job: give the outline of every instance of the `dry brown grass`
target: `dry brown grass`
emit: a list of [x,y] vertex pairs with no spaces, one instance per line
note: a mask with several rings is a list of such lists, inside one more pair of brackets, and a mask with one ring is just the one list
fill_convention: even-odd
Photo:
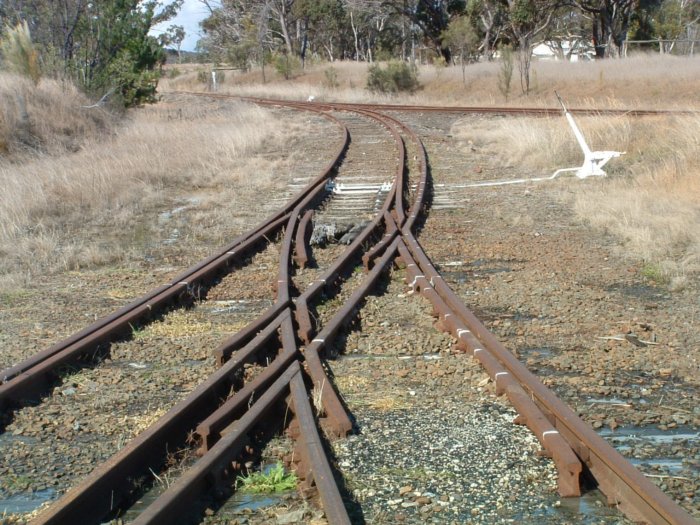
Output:
[[0,161],[0,179],[3,189],[0,209],[0,286],[11,286],[40,270],[73,269],[107,262],[128,255],[122,246],[114,245],[104,231],[128,231],[138,228],[139,215],[155,210],[174,193],[208,195],[198,204],[211,207],[225,202],[229,211],[240,195],[272,188],[276,183],[273,162],[254,156],[265,140],[282,140],[272,116],[264,110],[247,104],[230,103],[219,105],[191,105],[184,111],[162,104],[156,107],[134,110],[112,135],[84,138],[79,152],[27,157],[21,162]]
[[85,108],[92,103],[85,97],[70,83],[63,83],[49,79],[42,79],[36,87],[29,79],[6,73],[0,73],[0,161],[7,160],[21,161],[31,155],[40,154],[59,154],[80,149],[87,138],[102,134],[109,134],[114,120],[110,114],[98,108]]
[[507,103],[497,87],[499,63],[476,64],[467,68],[466,83],[462,82],[460,68],[439,69],[434,67],[427,69],[420,77],[426,85],[424,92],[432,99],[446,100],[452,103],[465,103],[491,105],[538,106],[558,107],[553,91],[558,90],[572,107],[605,108],[697,108],[700,103],[700,59],[640,55],[630,59],[586,62],[534,61],[531,77],[532,87],[529,97],[520,92],[517,67],[513,76],[511,98]]
[[[280,78],[271,67],[267,71],[267,82],[263,84],[260,69],[246,73],[227,71],[220,91],[238,94],[305,100],[312,94],[318,100],[332,100],[352,102],[385,102],[442,105],[486,105],[539,106],[558,107],[553,91],[558,90],[572,107],[613,108],[698,108],[700,104],[700,57],[686,58],[652,55],[642,55],[623,60],[567,63],[552,61],[533,62],[532,79],[532,90],[529,96],[522,95],[519,88],[517,68],[514,73],[511,95],[507,103],[498,88],[499,62],[479,63],[466,67],[466,82],[462,81],[461,67],[419,66],[419,78],[422,88],[413,95],[383,96],[365,91],[368,64],[352,62],[310,65],[289,81]],[[197,70],[208,71],[208,66],[192,66],[175,79],[165,80],[161,84],[164,89],[204,90],[206,86],[197,80]],[[325,77],[324,71],[331,67],[335,69],[339,87],[332,88],[324,85]]]
[[669,282],[670,289],[679,289],[684,286],[689,276],[700,272],[700,137],[700,117],[658,119],[653,125],[640,123],[632,127],[633,132],[629,144],[630,158],[620,176],[614,176],[577,191],[574,201],[574,208],[578,214],[592,225],[609,231],[622,241],[625,253],[646,263],[643,272],[650,278]]
[[[491,157],[502,166],[520,165],[527,169],[542,171],[546,174],[550,174],[560,167],[581,165],[582,153],[567,122],[563,117],[543,118],[524,118],[500,120],[496,126],[492,120],[478,120],[467,118],[456,122],[451,129],[451,134],[458,139],[461,147],[469,149],[472,145]],[[632,140],[632,127],[636,121],[626,116],[614,117],[586,116],[588,117],[576,117],[576,121],[582,130],[591,148],[623,151],[627,151]],[[613,169],[618,163],[613,160],[606,168]],[[648,128],[637,128],[638,132]]]
[[[266,139],[283,142],[269,113],[246,105],[191,106],[184,112],[165,104],[130,112],[127,122],[118,125],[104,110],[82,108],[89,104],[73,87],[43,79],[37,87],[10,75],[0,75],[0,177],[4,194],[0,204],[0,282],[29,277],[39,269],[75,268],[111,261],[121,252],[92,241],[87,233],[99,234],[105,226],[124,230],[134,227],[135,216],[157,208],[171,188],[199,188],[209,196],[200,206],[226,209],[240,192],[254,192],[275,184],[271,162],[255,154]],[[589,118],[578,119],[593,148],[627,150],[626,158],[610,163],[610,179],[581,184],[575,206],[583,218],[620,236],[629,252],[661,268],[660,273],[671,276],[694,270],[697,264],[697,191],[698,125],[696,119],[664,119]],[[533,94],[529,97],[513,96],[509,105],[556,105],[552,91],[558,89],[571,107],[668,107],[699,108],[700,58],[653,57],[589,63],[536,62],[533,71]],[[417,94],[394,97],[373,95],[365,90],[367,63],[313,65],[290,81],[279,79],[270,67],[267,84],[260,84],[260,72],[227,72],[221,92],[285,98],[374,102],[499,105],[505,103],[497,88],[498,63],[468,66],[466,85],[462,82],[460,67],[421,66],[419,77],[423,87]],[[506,143],[509,154],[502,162],[549,174],[553,168],[578,164],[581,156],[563,119],[511,120],[510,127],[472,129],[456,126],[453,131],[465,141],[471,140],[497,151]],[[179,75],[162,81],[162,90],[205,90],[197,74],[208,69],[205,65],[181,65]],[[332,66],[336,71],[338,87],[326,86],[324,72]],[[21,118],[22,100],[26,101],[28,123]],[[211,215],[203,212],[201,221],[212,221]]]
[[[700,231],[698,224],[700,213],[700,116],[671,116],[638,118],[597,116],[576,119],[592,149],[627,151],[621,159],[614,159],[605,167],[610,177],[573,183],[567,188],[573,191],[572,206],[581,219],[617,236],[625,256],[646,262],[644,272],[648,277],[668,282],[672,288],[681,288],[689,275],[700,272]],[[457,122],[452,131],[463,147],[475,146],[485,153],[496,156],[503,165],[517,165],[534,177],[548,176],[558,168],[581,165],[582,154],[564,118],[550,119],[523,118],[501,121],[497,127],[488,121],[476,122],[472,120]]]

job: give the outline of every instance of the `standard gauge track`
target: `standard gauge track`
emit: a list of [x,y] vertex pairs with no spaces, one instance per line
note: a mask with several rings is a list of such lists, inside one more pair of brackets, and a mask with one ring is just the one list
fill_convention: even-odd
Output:
[[[273,305],[213,350],[220,368],[181,401],[37,517],[32,523],[97,523],[122,516],[149,488],[134,482],[149,471],[163,471],[167,450],[196,449],[197,456],[157,498],[131,519],[138,524],[198,521],[212,500],[221,500],[233,491],[232,478],[270,435],[285,430],[296,443],[290,459],[306,495],[316,496],[329,524],[351,523],[332,465],[324,451],[324,439],[343,437],[353,429],[352,420],[323,363],[334,340],[355,317],[364,300],[393,262],[400,264],[411,287],[431,303],[439,328],[451,334],[459,347],[479,361],[493,379],[498,394],[505,394],[557,466],[559,494],[572,498],[581,494],[583,477],[591,475],[609,500],[632,519],[652,523],[693,524],[693,519],[649,481],[593,431],[502,346],[446,284],[415,237],[426,210],[430,181],[426,150],[418,136],[406,125],[381,110],[438,111],[434,108],[308,103],[247,99],[257,104],[315,111],[339,125],[345,139],[325,171],[275,215],[210,258],[181,274],[178,278],[70,338],[3,372],[0,405],[8,413],[39,397],[54,382],[58,366],[103,351],[133,323],[145,323],[156,312],[186,301],[196,287],[210,287],[219,276],[231,271],[264,242],[277,234],[281,235]],[[335,248],[333,259],[321,259],[310,244],[311,230],[347,211],[363,216],[345,248]],[[376,165],[384,169],[373,179],[357,182],[349,168],[364,152],[352,128],[373,128],[373,143],[386,142],[377,152]],[[369,194],[375,200],[341,202],[337,189],[343,184],[358,196]],[[321,316],[317,310],[335,296],[341,298]],[[352,274],[361,263],[367,272],[361,277]],[[245,374],[246,365],[254,365],[257,374]],[[528,114],[546,114],[546,110],[524,110]],[[488,108],[472,108],[479,112],[493,112]],[[315,268],[304,269],[315,258]],[[498,109],[500,113],[524,112]]]

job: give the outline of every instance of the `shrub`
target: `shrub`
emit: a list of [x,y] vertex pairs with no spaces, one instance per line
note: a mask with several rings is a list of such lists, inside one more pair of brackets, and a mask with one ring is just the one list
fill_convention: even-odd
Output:
[[419,86],[417,75],[417,68],[404,62],[390,62],[384,70],[379,64],[371,64],[368,71],[367,89],[372,92],[388,93],[409,92],[414,92]]
[[106,69],[103,84],[109,82],[124,106],[129,107],[145,103],[155,102],[157,82],[159,77],[159,72],[155,70],[144,69],[138,68],[138,63],[127,49],[117,55],[110,63]]
[[334,67],[330,67],[324,70],[324,77],[323,85],[330,89],[334,89],[339,86],[338,77],[338,72]]
[[504,46],[500,48],[501,56],[501,61],[498,78],[498,86],[499,90],[507,102],[511,89],[511,85],[514,66],[513,61],[513,52],[511,46]]
[[256,47],[254,43],[240,43],[232,46],[227,51],[227,55],[228,61],[233,67],[238,68],[246,72],[249,70],[250,60],[255,54],[256,50]]
[[31,79],[35,85],[38,84],[40,78],[39,55],[31,39],[30,31],[26,21],[17,24],[14,28],[7,26],[5,31],[5,35],[0,43],[0,47],[5,65],[14,72]]
[[285,54],[274,56],[274,64],[275,70],[287,80],[291,79],[294,75],[294,72],[301,68],[300,60],[296,57]]

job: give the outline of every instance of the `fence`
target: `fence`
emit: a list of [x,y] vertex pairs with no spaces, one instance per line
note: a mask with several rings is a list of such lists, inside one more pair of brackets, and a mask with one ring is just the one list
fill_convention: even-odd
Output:
[[[630,45],[635,46],[640,50],[645,50],[649,49],[658,50],[660,54],[668,54],[694,56],[696,45],[700,43],[700,40],[690,39],[666,40],[658,39],[652,40],[626,40],[623,45],[623,56],[627,56]],[[700,45],[696,46],[700,49]]]

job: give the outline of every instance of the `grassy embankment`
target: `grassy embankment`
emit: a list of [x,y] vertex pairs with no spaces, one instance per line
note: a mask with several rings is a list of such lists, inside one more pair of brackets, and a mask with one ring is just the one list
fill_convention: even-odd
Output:
[[[263,110],[240,105],[210,111],[192,109],[174,119],[166,105],[134,110],[119,120],[98,108],[84,108],[90,104],[70,86],[43,79],[37,87],[12,76],[0,76],[0,179],[4,188],[0,206],[0,287],[15,287],[37,271],[84,267],[124,257],[123,250],[100,246],[84,234],[107,224],[127,229],[166,199],[171,188],[216,188],[217,197],[234,199],[237,191],[257,191],[272,183],[272,169],[254,156],[265,140],[283,140],[274,129],[274,118]],[[700,268],[700,116],[634,118],[601,116],[577,119],[592,147],[627,151],[627,155],[608,164],[611,177],[573,185],[572,205],[582,219],[615,234],[628,257],[644,261],[646,275],[679,287]],[[533,90],[529,98],[519,94],[516,69],[508,102],[498,90],[499,64],[478,64],[467,67],[465,83],[460,68],[421,67],[419,75],[423,88],[413,95],[394,97],[372,95],[364,89],[367,64],[314,65],[288,82],[268,70],[268,83],[260,84],[260,71],[243,74],[228,71],[219,91],[301,99],[394,102],[417,104],[555,106],[553,90],[557,88],[571,107],[620,107],[700,109],[700,59],[640,57],[628,60],[587,63],[535,63],[533,69]],[[495,130],[457,124],[452,132],[461,139],[476,141],[494,151],[505,148],[510,153],[503,163],[519,163],[530,173],[548,174],[558,167],[577,165],[581,156],[562,117],[547,119],[515,119]],[[161,83],[162,90],[202,90],[206,87],[197,77],[207,66],[178,66],[182,73]],[[329,86],[326,72],[333,66],[337,86]],[[255,167],[255,179],[245,176]]]
[[282,140],[271,115],[260,108],[242,104],[193,106],[183,111],[175,111],[165,104],[132,110],[119,118],[93,106],[71,86],[43,78],[37,86],[14,76],[0,75],[0,181],[3,189],[0,201],[0,291],[20,287],[39,272],[79,269],[127,258],[131,247],[118,236],[137,227],[145,216],[157,214],[166,203],[195,192],[199,195],[198,206],[211,208],[222,202],[231,205],[242,192],[258,192],[274,184],[274,164],[255,156],[265,140]]

